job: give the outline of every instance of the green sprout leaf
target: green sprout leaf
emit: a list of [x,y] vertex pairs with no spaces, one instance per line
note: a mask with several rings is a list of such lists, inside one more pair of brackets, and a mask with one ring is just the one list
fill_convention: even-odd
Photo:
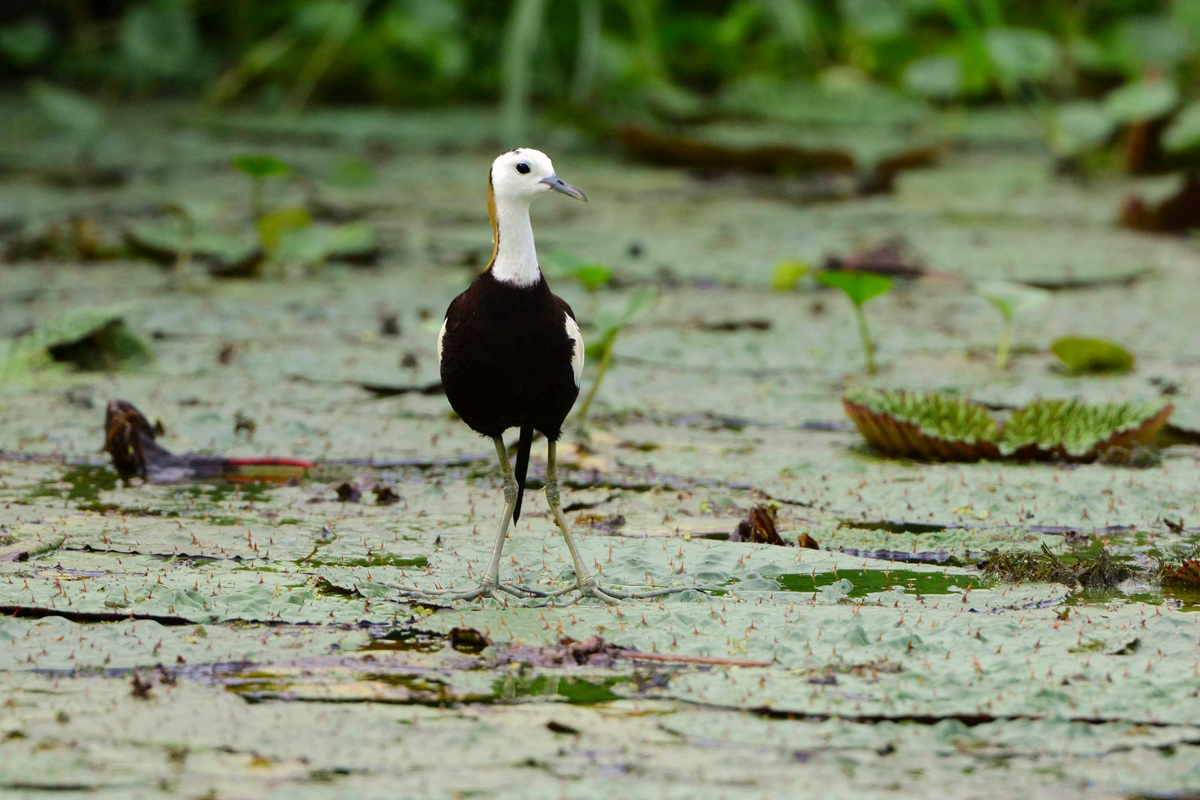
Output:
[[613,348],[618,335],[625,327],[648,312],[657,303],[658,293],[653,286],[639,288],[630,298],[625,308],[620,312],[601,311],[596,315],[594,326],[596,332],[594,340],[586,345],[585,358],[591,360],[598,360],[599,368],[591,388],[580,406],[579,419],[583,421],[611,362]]
[[870,272],[852,271],[827,271],[816,274],[816,280],[826,286],[839,289],[848,296],[855,306],[860,307],[870,300],[887,293],[893,288],[894,281],[891,277]]
[[290,171],[290,166],[285,162],[275,157],[268,155],[246,155],[237,157],[233,161],[234,167],[240,171],[255,178],[262,178],[285,175]]
[[868,272],[840,271],[826,271],[816,275],[817,281],[824,285],[839,289],[852,301],[856,314],[860,336],[866,358],[868,374],[875,374],[877,370],[873,348],[865,316],[862,308],[865,303],[890,291],[894,283],[891,277]]
[[781,292],[787,292],[795,290],[803,277],[810,272],[810,267],[806,262],[798,260],[786,260],[780,262],[775,268],[771,282],[772,289]]
[[307,228],[312,224],[312,216],[306,209],[298,207],[286,207],[264,215],[257,222],[259,238],[265,252],[270,256],[274,257],[278,251],[282,238],[286,232]]
[[997,348],[996,364],[999,369],[1006,369],[1011,342],[1013,325],[1016,318],[1049,300],[1049,291],[1003,281],[991,281],[980,285],[977,291],[992,303],[1000,312],[1003,318],[1003,325]]
[[565,250],[553,250],[543,258],[543,269],[550,276],[575,280],[582,284],[589,292],[593,292],[610,284],[613,278],[612,268],[604,264],[592,262],[584,262]]
[[614,276],[611,268],[603,264],[595,263],[581,265],[575,268],[573,276],[589,291],[594,291],[609,284]]
[[1050,293],[1046,290],[1004,281],[988,281],[978,286],[978,293],[987,299],[1008,319],[1015,319],[1042,305],[1050,299]]
[[1120,373],[1129,371],[1134,366],[1134,357],[1125,348],[1113,342],[1098,338],[1072,337],[1063,337],[1054,342],[1051,349],[1069,371],[1075,374],[1089,374]]

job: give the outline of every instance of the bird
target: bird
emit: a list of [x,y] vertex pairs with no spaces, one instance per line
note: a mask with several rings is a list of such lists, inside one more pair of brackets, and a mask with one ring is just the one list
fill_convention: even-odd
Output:
[[[501,465],[505,506],[492,554],[478,586],[466,591],[415,592],[457,601],[488,597],[502,600],[498,592],[521,597],[555,597],[575,591],[608,602],[672,593],[676,588],[637,594],[603,587],[584,562],[561,507],[555,451],[565,421],[579,393],[586,349],[579,325],[569,304],[551,292],[538,262],[529,212],[532,201],[546,193],[559,193],[587,203],[585,192],[559,178],[548,155],[533,148],[516,148],[499,155],[489,168],[488,208],[493,234],[492,256],[486,268],[449,304],[437,343],[442,384],[452,408],[472,430],[492,440]],[[547,441],[546,497],[553,519],[564,537],[574,565],[575,584],[551,593],[499,582],[499,566],[510,520],[516,524],[520,516],[534,431],[541,433]],[[520,429],[514,471],[502,435],[511,428]]]

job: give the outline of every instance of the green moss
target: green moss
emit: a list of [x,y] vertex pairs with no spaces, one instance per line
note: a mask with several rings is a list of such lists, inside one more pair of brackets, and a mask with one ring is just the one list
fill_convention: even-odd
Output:
[[926,435],[961,441],[995,441],[999,433],[997,424],[988,414],[985,408],[962,398],[943,394],[878,390],[849,390],[845,396],[850,402],[867,407],[875,413],[888,415],[897,420],[915,425]]

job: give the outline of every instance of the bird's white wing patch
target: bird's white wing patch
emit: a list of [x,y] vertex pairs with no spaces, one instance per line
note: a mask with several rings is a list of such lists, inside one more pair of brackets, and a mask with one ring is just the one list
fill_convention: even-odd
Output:
[[575,320],[568,314],[564,314],[566,334],[573,340],[573,352],[571,362],[575,383],[577,387],[579,386],[584,365],[585,349],[582,335],[579,327]]
[[438,358],[440,367],[442,359],[443,347],[443,342],[448,321],[448,319],[444,321],[438,336],[437,345]]

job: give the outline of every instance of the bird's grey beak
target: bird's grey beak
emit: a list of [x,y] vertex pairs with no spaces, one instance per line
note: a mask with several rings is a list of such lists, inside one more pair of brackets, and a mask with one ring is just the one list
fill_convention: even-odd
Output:
[[553,175],[541,181],[552,189],[584,202],[588,202],[585,194],[581,190],[574,186],[565,182],[556,176]]

